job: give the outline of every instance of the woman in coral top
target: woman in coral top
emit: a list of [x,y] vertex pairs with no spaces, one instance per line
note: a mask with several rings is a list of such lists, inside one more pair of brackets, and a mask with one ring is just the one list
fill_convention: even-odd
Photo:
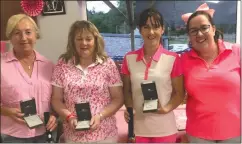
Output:
[[193,143],[218,143],[222,142],[235,143],[240,143],[241,135],[241,130],[240,105],[241,101],[240,98],[241,76],[240,45],[226,42],[219,38],[221,34],[216,28],[212,18],[214,10],[208,8],[206,3],[197,8],[199,9],[191,15],[187,14],[182,16],[183,20],[187,23],[187,31],[192,47],[191,51],[182,55],[182,63],[184,75],[184,82],[188,95],[186,111],[187,113],[187,124],[186,129],[189,141]]

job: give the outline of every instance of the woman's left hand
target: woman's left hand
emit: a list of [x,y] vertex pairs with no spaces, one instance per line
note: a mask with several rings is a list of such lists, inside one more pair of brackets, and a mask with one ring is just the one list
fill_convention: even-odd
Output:
[[46,126],[46,129],[52,131],[57,127],[57,120],[55,116],[54,115],[50,115],[49,121],[48,122]]
[[169,109],[168,111],[167,107],[164,106],[163,108],[159,102],[158,103],[158,108],[157,113],[160,114],[165,114],[169,113]]
[[95,130],[100,126],[101,118],[99,115],[94,115],[96,116],[93,116],[90,122],[91,128],[91,130]]

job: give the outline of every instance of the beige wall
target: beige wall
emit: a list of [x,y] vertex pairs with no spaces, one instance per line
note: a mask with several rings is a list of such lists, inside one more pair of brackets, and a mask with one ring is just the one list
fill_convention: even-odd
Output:
[[[77,20],[86,19],[86,10],[85,1],[79,1],[79,5],[77,1],[65,1],[65,5],[66,13],[65,15],[41,16],[38,16],[38,22],[40,29],[41,39],[37,40],[36,50],[46,57],[47,58],[51,60],[55,63],[57,62],[58,58],[66,49],[67,39],[69,28],[73,22]],[[83,5],[82,9],[80,6]]]

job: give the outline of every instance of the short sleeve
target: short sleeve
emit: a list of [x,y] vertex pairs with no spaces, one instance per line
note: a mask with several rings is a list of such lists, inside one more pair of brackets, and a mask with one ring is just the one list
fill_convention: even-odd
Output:
[[128,67],[126,56],[125,56],[123,60],[121,71],[121,73],[126,75],[130,75],[130,73]]
[[171,78],[174,78],[182,75],[183,73],[181,61],[181,59],[179,55],[176,55],[176,56],[173,66],[171,74]]
[[108,80],[107,78],[108,82],[108,86],[110,87],[117,86],[122,86],[122,82],[119,71],[114,61],[110,58],[107,60],[108,70]]
[[53,74],[52,75],[51,84],[55,86],[63,88],[64,86],[64,65],[65,65],[64,61],[60,60],[59,60],[57,64],[54,68]]
[[241,47],[240,49],[240,44],[234,44],[232,48],[233,48],[233,51],[237,58],[240,65],[241,67],[241,55],[240,51]]

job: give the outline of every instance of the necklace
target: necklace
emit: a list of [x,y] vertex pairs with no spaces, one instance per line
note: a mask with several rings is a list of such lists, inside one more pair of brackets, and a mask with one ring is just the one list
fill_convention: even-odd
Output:
[[[34,61],[35,61],[36,57],[35,53],[33,54],[32,55],[29,60],[30,60],[30,63],[26,62],[26,60],[24,60],[23,58],[19,58],[18,55],[16,55],[16,53],[14,53],[15,54],[15,56],[19,60],[20,63],[25,65],[24,66],[27,66],[28,67],[28,70],[31,70],[31,65],[33,65]],[[31,64],[30,63],[31,63]]]
[[31,69],[31,65],[28,64],[28,63],[23,60],[22,61],[23,63],[27,65],[29,70]]
[[22,62],[26,65],[27,65],[29,71],[30,69],[31,71],[31,65],[33,65],[35,59],[35,55],[31,60],[31,62],[30,63],[32,64],[29,64],[29,63],[24,60],[19,61]]
[[145,56],[148,60],[152,59],[152,56]]
[[145,64],[146,63],[147,64],[151,62],[152,60],[152,56],[146,56],[148,55],[144,56],[143,60]]

